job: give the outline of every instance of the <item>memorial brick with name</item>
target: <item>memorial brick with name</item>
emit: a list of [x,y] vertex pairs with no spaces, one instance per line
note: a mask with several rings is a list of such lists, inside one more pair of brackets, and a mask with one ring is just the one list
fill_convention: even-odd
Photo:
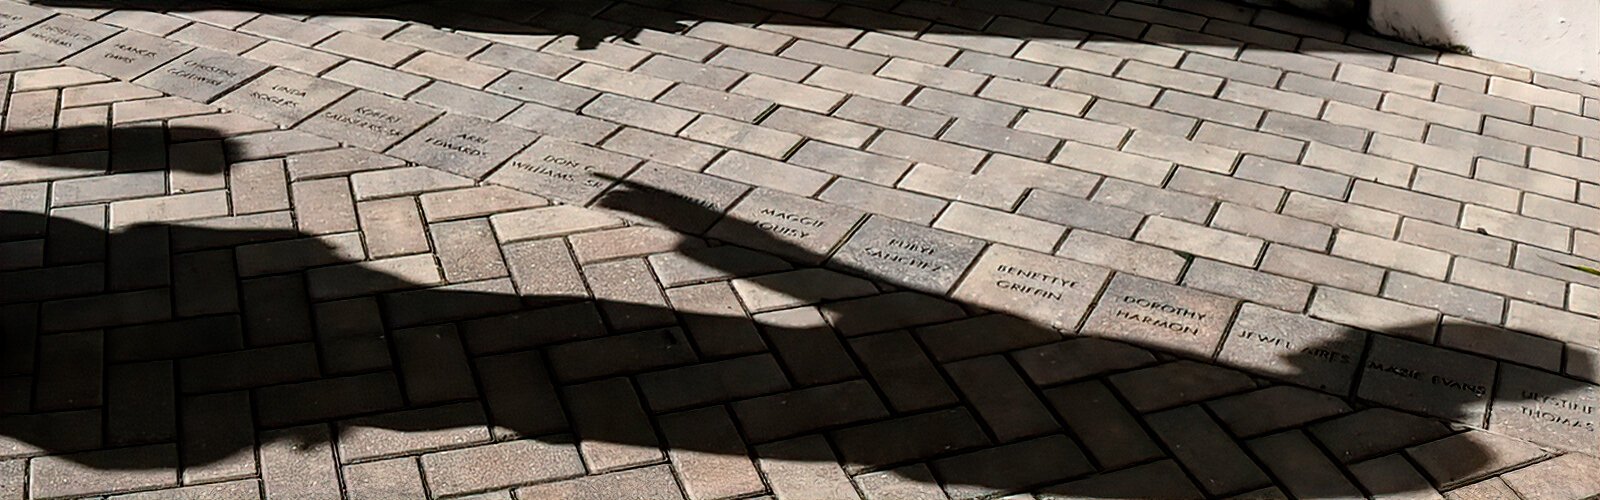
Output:
[[[0,42],[7,47],[59,62],[116,34],[119,30],[109,26],[82,20],[74,17],[58,15],[39,22]],[[13,26],[25,24],[34,15],[19,10]]]
[[1384,335],[1374,335],[1356,393],[1357,397],[1377,403],[1476,426],[1482,426],[1489,402],[1497,364],[1489,359],[1423,344],[1402,340]]
[[1502,375],[1496,388],[1492,412],[1489,418],[1488,430],[1550,446],[1592,454],[1600,454],[1600,386],[1590,384],[1511,364],[1502,364]]
[[997,244],[989,246],[952,293],[953,298],[981,307],[1018,316],[1060,331],[1074,331],[1088,311],[1100,289],[1110,277],[1110,270],[1049,255]]
[[21,4],[9,2],[0,3],[0,45],[4,39],[50,17],[51,13],[45,10]]
[[627,177],[625,182],[608,192],[598,200],[598,206],[619,211],[624,217],[634,214],[646,214],[663,224],[689,233],[700,234],[708,230],[739,197],[749,190],[749,186],[717,177],[670,166],[647,162]]
[[1110,338],[1130,342],[1144,347],[1171,350],[1206,359],[1214,355],[1238,301],[1232,299],[1130,275],[1118,274],[1113,278],[1082,331],[1087,335]]
[[120,79],[132,80],[180,56],[192,48],[184,44],[130,30],[121,32],[102,42],[67,59],[66,63]]
[[269,68],[264,63],[208,49],[195,49],[137,79],[134,83],[165,92],[169,94],[201,102],[209,102]]
[[280,68],[276,68],[220,98],[215,104],[285,127],[290,127],[351,92],[353,88],[340,83]]
[[863,212],[759,187],[733,207],[722,221],[712,227],[707,236],[770,252],[807,264],[818,264],[825,260],[830,251],[843,239],[863,216]]
[[339,140],[348,144],[374,150],[384,150],[397,143],[436,117],[440,112],[428,107],[395,99],[364,90],[358,90],[302,122],[297,128],[303,131]]
[[878,215],[870,215],[828,262],[830,266],[853,270],[862,275],[876,277],[889,283],[924,292],[942,294],[947,293],[984,247],[983,241]]
[[588,204],[619,179],[625,176],[643,160],[546,136],[506,161],[488,177],[487,181],[522,191],[578,205]]
[[514,127],[459,115],[446,115],[428,125],[388,151],[393,156],[478,180],[536,139],[537,134]]
[[1275,377],[1330,393],[1348,395],[1361,359],[1367,333],[1360,330],[1246,302],[1242,307],[1223,342],[1218,358],[1219,362],[1257,373]]

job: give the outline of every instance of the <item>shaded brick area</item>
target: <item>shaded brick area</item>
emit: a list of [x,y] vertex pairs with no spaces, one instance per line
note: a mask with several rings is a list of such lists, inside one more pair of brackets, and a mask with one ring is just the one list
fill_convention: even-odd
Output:
[[[731,3],[721,16],[696,13],[684,34],[645,29],[629,44],[586,45],[581,35],[436,28],[375,17],[295,16],[224,11],[46,10],[0,2],[0,111],[0,498],[96,496],[325,498],[504,497],[870,498],[1093,497],[1370,496],[1580,498],[1593,494],[1594,449],[1596,282],[1560,265],[1593,265],[1593,168],[1591,87],[1366,38],[1278,13],[1207,4],[1158,6],[1129,2],[1053,7],[1019,2],[1003,5],[790,6],[784,15]],[[623,2],[582,13],[551,10],[513,22],[617,26],[649,20],[644,7]],[[1239,41],[1198,45],[1176,41],[1204,33]],[[120,49],[149,60],[102,62]]]

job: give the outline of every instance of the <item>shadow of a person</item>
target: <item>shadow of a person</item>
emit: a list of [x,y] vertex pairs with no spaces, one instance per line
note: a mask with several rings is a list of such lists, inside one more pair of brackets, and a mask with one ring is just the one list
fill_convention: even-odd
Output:
[[[0,377],[35,383],[28,405],[0,397],[0,459],[53,455],[99,470],[182,468],[223,462],[253,447],[259,427],[263,441],[294,438],[307,447],[339,436],[280,429],[298,424],[340,422],[340,433],[367,427],[411,433],[488,424],[497,439],[532,439],[547,443],[748,455],[749,448],[699,440],[662,442],[643,407],[608,408],[604,419],[585,418],[571,407],[605,402],[563,391],[731,357],[708,355],[704,343],[712,331],[749,321],[742,311],[718,313],[588,297],[520,295],[504,280],[437,287],[398,270],[359,263],[365,255],[333,240],[288,229],[233,229],[160,223],[105,229],[68,218],[7,210],[1,240],[39,240],[87,247],[68,264],[37,268],[6,262],[0,281]],[[1051,432],[999,435],[974,423],[971,403],[959,401],[917,410],[956,415],[968,426],[948,429],[877,427],[864,432],[883,433],[897,441],[841,449],[842,459],[879,469],[936,458],[933,470],[950,494],[961,498],[1033,489],[1066,479],[1093,477],[1108,465],[1074,443],[1111,430],[1054,424]],[[771,381],[746,373],[704,372],[670,409],[743,404],[735,416],[758,415],[779,423],[760,427],[744,421],[744,439],[768,458],[802,461],[834,459],[810,447],[759,447],[797,435],[846,431],[847,424],[913,415],[888,409],[873,388],[926,383],[927,371],[851,369],[862,374],[807,384],[784,380],[777,341],[745,325],[765,370],[780,375]],[[164,453],[128,455],[93,450],[174,441],[175,382],[183,396],[251,390],[255,415],[231,422],[245,429],[204,434]],[[988,330],[969,335],[1013,335],[1075,346],[1053,362],[1098,374],[1148,367],[1171,356],[1150,354],[1146,348],[1051,331],[997,313]],[[596,204],[652,224],[699,234],[709,221],[749,226],[674,192],[625,181]],[[1199,474],[1164,463],[1130,470],[1152,472],[1148,481],[1070,483],[1052,490],[1057,494],[1107,498],[1197,498],[1218,493],[1165,481],[1171,476],[1194,482]],[[1370,342],[1364,332],[1346,329],[1341,339],[1311,339],[1274,363],[1273,377],[1316,387],[1304,377],[1336,364],[1361,365],[1366,360],[1333,358]],[[708,276],[735,277],[791,267],[760,251],[682,243],[672,255]],[[497,370],[522,376],[531,393],[499,405],[476,378]],[[783,334],[793,346],[842,349],[842,339],[825,325]],[[1039,441],[1049,453],[1006,460],[972,451]],[[284,267],[254,274],[246,286],[233,257],[246,252]],[[824,257],[771,237],[742,244],[786,255]],[[1362,493],[1337,484],[1324,490],[1312,483],[1292,492],[1299,498],[1333,498]],[[771,293],[793,297],[817,297],[813,284],[772,279]],[[216,308],[174,312],[176,297],[219,293]],[[1494,452],[1467,445],[1452,456],[1463,469],[1489,460]],[[1240,385],[1237,392],[1258,385],[1238,372],[1206,367],[1207,373]],[[1294,414],[1300,409],[1248,404],[1245,411],[1260,415]],[[1111,351],[1138,361],[1095,372]],[[920,304],[957,311],[978,309],[929,297]],[[263,313],[284,302],[300,302],[298,316]],[[840,309],[827,319],[839,325],[841,313],[873,315],[883,311]],[[840,423],[814,426],[797,423],[819,415]],[[350,291],[321,296],[300,295],[320,287]],[[181,372],[176,382],[159,373],[173,362]],[[1315,387],[1343,398],[1352,388]],[[463,406],[469,410],[442,416],[429,411]],[[436,361],[414,365],[396,362],[396,356]],[[1120,401],[1063,401],[1088,407]],[[1430,425],[1436,438],[1449,431],[1436,421]],[[101,388],[121,387],[114,402]],[[1365,494],[1407,493],[1408,486]],[[832,286],[860,286],[840,276]],[[752,225],[739,234],[768,235]],[[334,390],[296,390],[315,383]]]

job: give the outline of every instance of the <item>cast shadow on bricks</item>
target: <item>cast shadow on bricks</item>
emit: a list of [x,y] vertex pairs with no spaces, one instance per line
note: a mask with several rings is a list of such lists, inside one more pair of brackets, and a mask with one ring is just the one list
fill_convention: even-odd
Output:
[[[1118,6],[1114,0],[1079,2],[1080,8],[1097,10],[1092,12],[1025,0],[999,2],[979,1],[932,1],[860,0],[830,1],[740,0],[731,2],[716,0],[478,0],[412,1],[398,0],[391,2],[362,2],[375,7],[348,9],[327,8],[309,1],[292,8],[260,6],[247,2],[218,2],[230,9],[293,15],[327,15],[411,22],[455,31],[496,35],[573,36],[578,50],[592,50],[604,43],[635,43],[643,30],[679,34],[704,21],[746,25],[760,24],[805,27],[851,26],[872,31],[903,33],[911,36],[921,33],[1033,40],[1094,41],[1120,43],[1136,39],[1192,46],[1242,47],[1245,43],[1220,37],[1196,28],[1149,27],[1146,22],[1105,13],[1126,7],[1136,11],[1139,6]],[[32,0],[37,4],[68,7],[114,8],[169,12],[211,9],[212,4],[177,0]],[[1365,52],[1369,49],[1334,43],[1318,43],[1310,49],[1321,52]],[[1385,45],[1385,49],[1402,55],[1431,53],[1429,49],[1394,43]],[[1177,11],[1186,22],[1205,22],[1203,16]],[[1431,9],[1416,8],[1410,16],[1431,16]],[[1274,50],[1295,50],[1293,45],[1265,47]]]
[[[0,211],[0,243],[39,240],[48,266],[0,273],[0,459],[50,455],[101,470],[189,469],[223,463],[277,439],[312,447],[367,427],[412,433],[490,425],[494,439],[652,450],[681,450],[804,461],[841,459],[876,469],[925,461],[952,496],[964,497],[1033,489],[1092,498],[1185,498],[1202,496],[1194,488],[1170,490],[1164,474],[1196,475],[1167,461],[1125,470],[1149,471],[1150,480],[1048,487],[1093,475],[1106,465],[1080,445],[1099,430],[1055,424],[1054,431],[1004,438],[974,418],[965,400],[928,410],[963,424],[943,427],[885,426],[871,428],[876,439],[841,439],[836,448],[762,445],[800,435],[837,431],[864,437],[859,423],[891,419],[878,395],[886,387],[921,384],[921,372],[855,368],[862,376],[781,401],[763,396],[795,389],[775,364],[776,381],[748,375],[671,388],[671,410],[731,407],[739,439],[665,443],[646,408],[638,406],[630,376],[709,361],[704,345],[734,317],[567,296],[534,296],[462,286],[429,288],[392,273],[352,264],[346,250],[293,230],[220,229],[181,224],[138,224],[110,230],[63,217]],[[598,205],[667,226],[721,217],[691,200],[646,186],[630,185],[607,194]],[[776,258],[735,246],[682,247],[693,265],[740,276]],[[1146,354],[1142,347],[1067,335],[1083,355],[1061,362],[1103,367],[1106,353],[1132,353],[1142,368],[1170,356]],[[1280,364],[1287,380],[1326,362],[1327,348],[1311,344]],[[284,263],[286,270],[241,278],[234,263],[248,252],[252,261]],[[491,373],[521,379],[522,394],[486,390],[480,379]],[[1490,459],[1491,451],[1465,446],[1452,456],[1462,470]],[[1342,498],[1350,491],[1311,488],[1295,493],[1300,498]],[[820,345],[840,346],[841,339],[826,329],[805,331]],[[619,391],[634,403],[610,408],[604,395]],[[253,409],[241,414],[218,402],[232,398]],[[1265,415],[1297,409],[1263,405],[1248,411]],[[1016,450],[1011,455],[970,453],[984,448]],[[805,297],[813,291],[780,289],[775,291]],[[1182,456],[1183,451],[1161,448],[1161,455]],[[773,238],[763,249],[788,245]],[[848,423],[814,426],[816,419]],[[582,475],[581,463],[566,475]],[[1082,405],[1122,403],[1073,401]],[[920,473],[913,481],[936,480]]]

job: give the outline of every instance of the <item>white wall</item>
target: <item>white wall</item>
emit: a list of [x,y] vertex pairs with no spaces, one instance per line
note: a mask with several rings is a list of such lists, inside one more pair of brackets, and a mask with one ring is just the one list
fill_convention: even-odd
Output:
[[1474,56],[1511,63],[1559,76],[1600,84],[1600,0],[1371,0],[1370,23],[1377,31],[1422,44],[1465,46]]

